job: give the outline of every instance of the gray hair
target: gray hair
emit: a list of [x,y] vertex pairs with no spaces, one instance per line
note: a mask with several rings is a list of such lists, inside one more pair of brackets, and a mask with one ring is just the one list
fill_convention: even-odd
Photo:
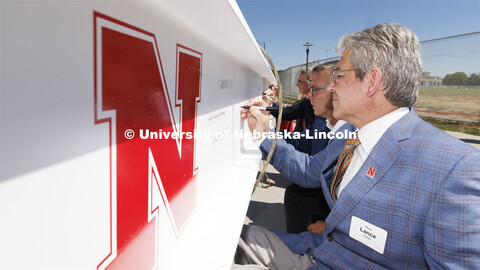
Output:
[[[323,70],[333,69],[337,65],[339,61],[337,60],[333,60],[335,61],[331,61],[315,66],[311,71],[313,75],[315,75],[319,72]],[[330,80],[331,78],[331,74],[329,74],[330,76]]]
[[297,77],[301,75],[301,74],[305,75],[306,79],[309,80],[310,75],[308,70],[303,69],[301,70],[300,71],[300,72]]
[[339,53],[348,48],[350,52],[350,59],[351,63],[356,70],[356,76],[362,81],[367,72],[376,67],[381,71],[385,97],[392,105],[400,107],[411,106],[416,102],[418,94],[418,89],[421,81],[422,67],[420,52],[420,47],[418,39],[414,33],[404,26],[392,23],[382,24],[357,32],[343,36],[339,40],[337,51]]
[[300,70],[300,71],[299,75],[300,74],[308,75],[308,71],[306,70]]

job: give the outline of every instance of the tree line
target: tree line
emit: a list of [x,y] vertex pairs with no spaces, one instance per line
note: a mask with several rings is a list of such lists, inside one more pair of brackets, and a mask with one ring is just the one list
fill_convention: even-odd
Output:
[[480,85],[480,73],[471,73],[469,77],[467,74],[463,72],[456,72],[452,74],[448,74],[443,78],[442,83],[444,85]]

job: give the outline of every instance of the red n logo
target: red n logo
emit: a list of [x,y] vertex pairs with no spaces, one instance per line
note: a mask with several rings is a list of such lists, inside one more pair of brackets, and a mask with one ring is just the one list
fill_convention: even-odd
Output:
[[[139,129],[152,131],[175,132],[194,132],[196,124],[197,104],[200,100],[200,89],[202,54],[177,44],[176,89],[175,106],[180,108],[180,126],[175,126],[174,115],[172,110],[155,37],[153,34],[95,12],[94,16],[95,70],[95,123],[110,123],[111,157],[111,253],[99,264],[98,268],[113,268],[152,269],[156,263],[156,215],[159,203],[155,201],[155,190],[160,190],[161,197],[167,209],[176,235],[180,232],[195,208],[196,190],[195,140],[183,138],[153,139],[139,139]],[[132,129],[137,136],[132,139],[126,139],[124,134],[127,129]]]
[[371,167],[372,166],[370,166],[366,174],[368,177],[373,178],[376,171],[376,169]]

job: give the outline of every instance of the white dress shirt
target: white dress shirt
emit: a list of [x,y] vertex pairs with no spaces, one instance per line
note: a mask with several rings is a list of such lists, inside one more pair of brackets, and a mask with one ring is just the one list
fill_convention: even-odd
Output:
[[346,171],[342,180],[335,191],[338,199],[342,191],[352,179],[361,167],[374,147],[389,127],[408,113],[410,109],[407,107],[402,107],[369,123],[363,127],[358,132],[358,136],[361,144],[355,148],[353,157]]
[[347,123],[346,121],[342,120],[338,120],[336,124],[333,127],[330,123],[328,119],[326,119],[326,125],[330,130],[330,132],[335,133],[336,133],[337,130],[342,126]]

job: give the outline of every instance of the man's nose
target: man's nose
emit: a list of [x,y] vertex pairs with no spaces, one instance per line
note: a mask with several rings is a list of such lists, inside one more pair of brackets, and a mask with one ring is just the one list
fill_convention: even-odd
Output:
[[313,98],[313,93],[310,89],[306,95],[306,98],[310,100]]
[[335,88],[336,84],[335,85],[334,80],[331,80],[327,86],[327,91],[331,93],[334,92],[335,92]]

